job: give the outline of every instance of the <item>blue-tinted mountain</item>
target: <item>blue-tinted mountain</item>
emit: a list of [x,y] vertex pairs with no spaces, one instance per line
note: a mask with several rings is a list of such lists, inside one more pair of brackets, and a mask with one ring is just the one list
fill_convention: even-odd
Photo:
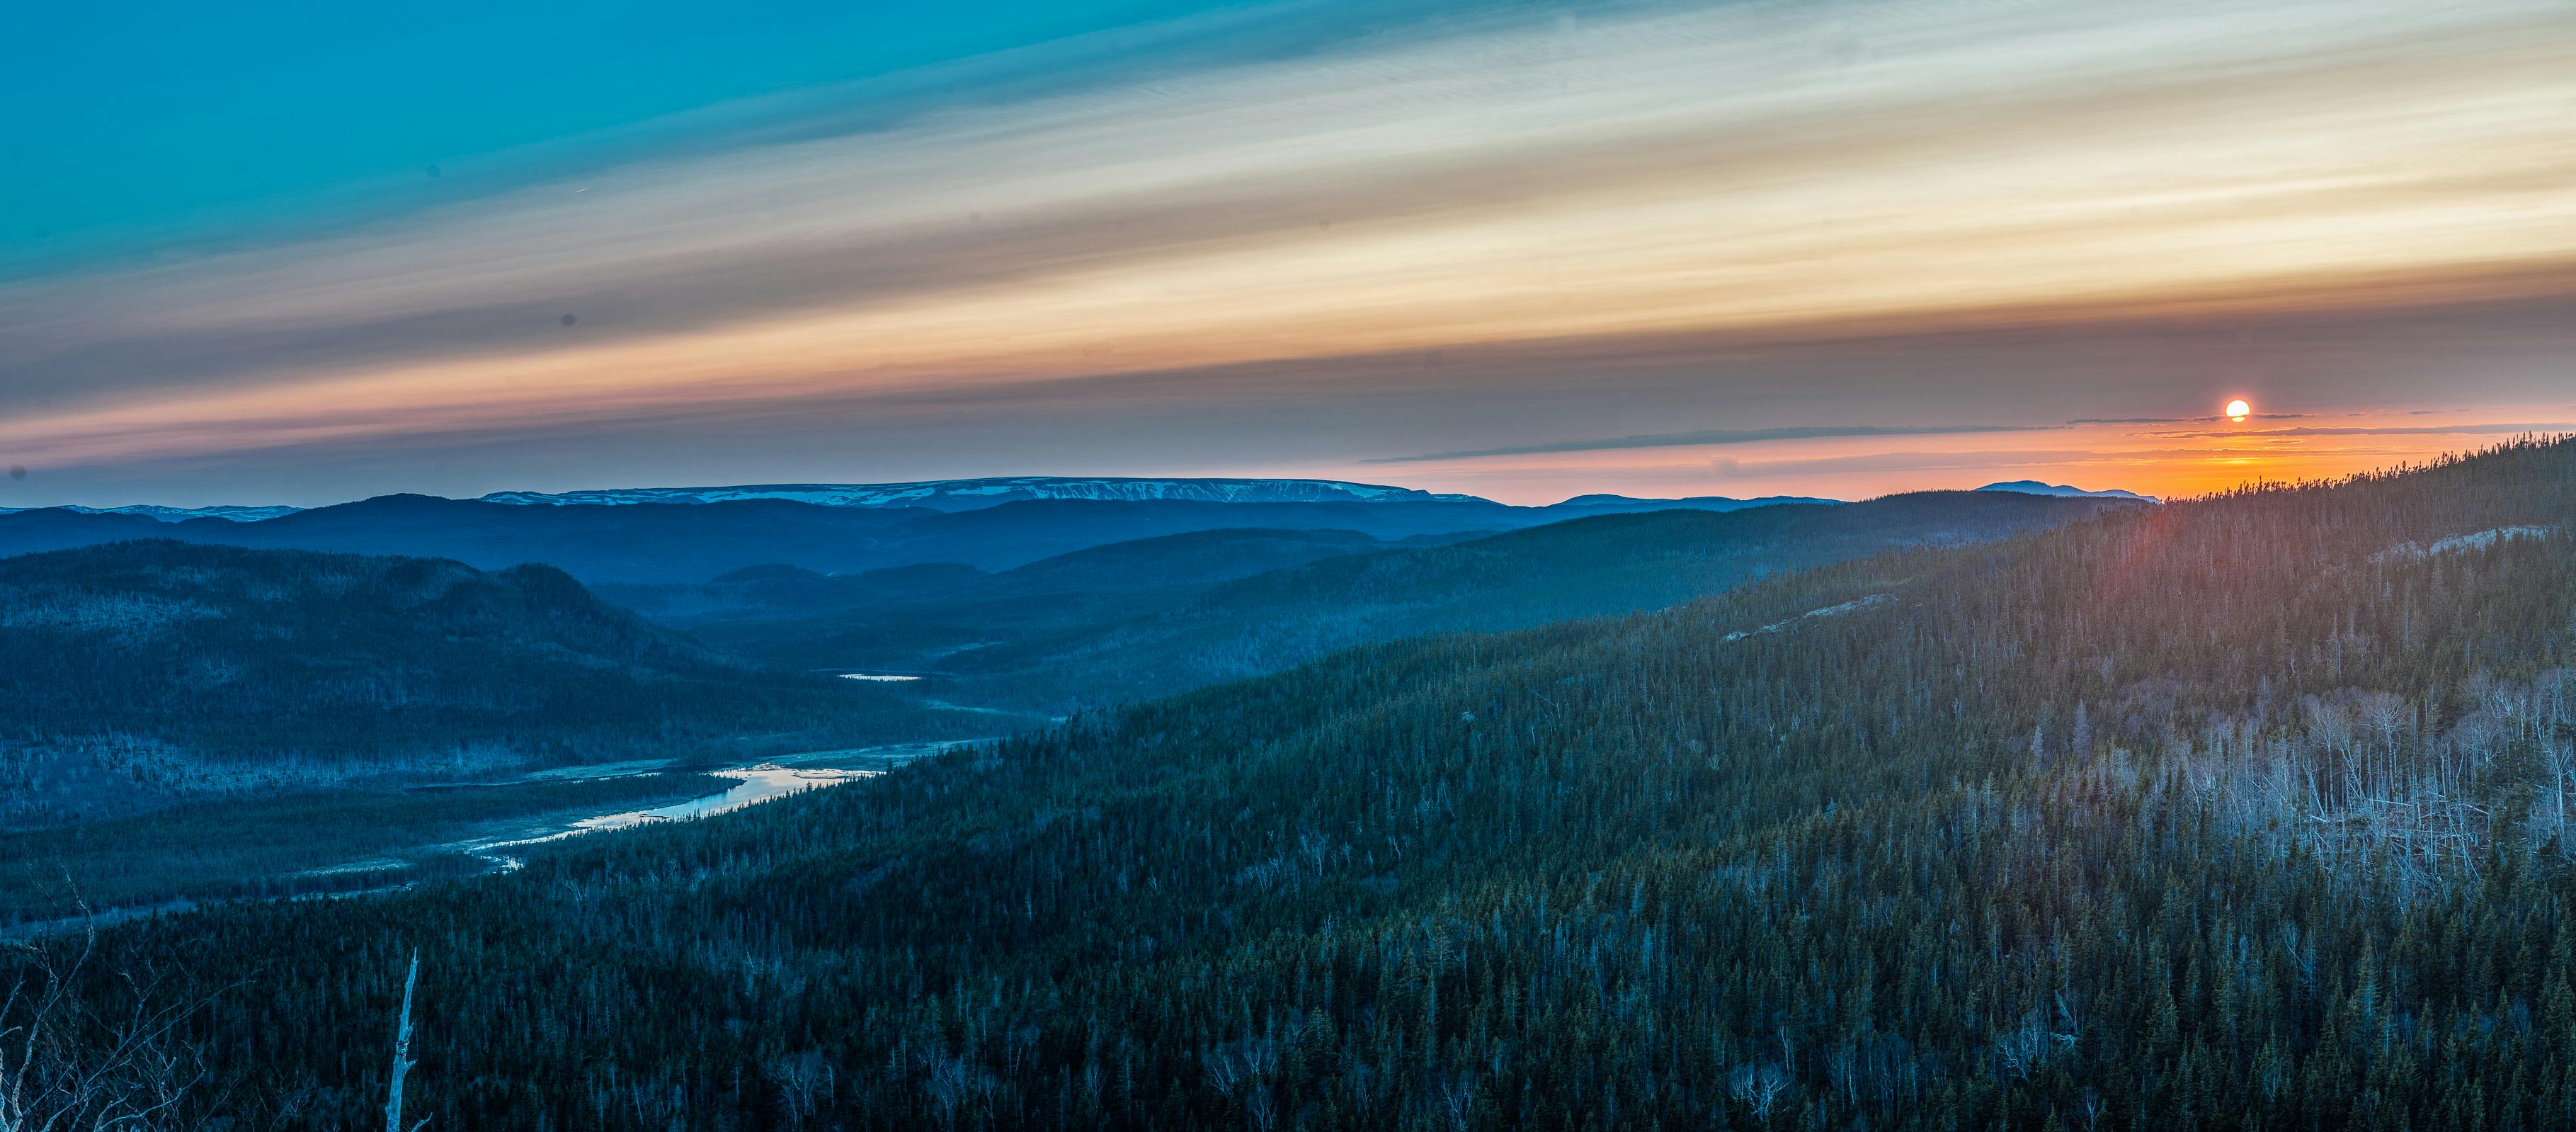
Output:
[[150,540],[0,559],[0,823],[91,805],[113,810],[163,800],[371,778],[415,779],[522,765],[816,749],[941,730],[943,713],[844,682],[758,670],[598,600],[564,572],[539,565],[484,572],[454,561],[251,549]]
[[1789,498],[1647,500],[1591,495],[1549,507],[1516,507],[1468,496],[1333,481],[1224,479],[1163,480],[1020,477],[885,485],[791,485],[560,493],[501,493],[476,501],[401,494],[313,509],[50,508],[0,512],[0,556],[141,538],[333,552],[449,557],[486,570],[531,562],[554,565],[589,583],[695,584],[747,566],[786,565],[830,575],[942,562],[1000,571],[1094,546],[1219,529],[1342,531],[1384,541],[1519,529],[1579,515],[1674,509],[1721,511],[1799,501]]
[[[1470,540],[1322,556],[1232,578],[1157,573],[1143,564],[1175,553],[1164,540],[1104,547],[931,593],[873,591],[859,578],[842,592],[859,598],[842,610],[771,620],[740,614],[698,618],[691,631],[718,645],[787,668],[942,672],[948,697],[1046,711],[1165,693],[1272,671],[1350,646],[1427,633],[1514,628],[1557,620],[1664,607],[1764,576],[1907,546],[1964,544],[2001,538],[2139,504],[2123,501],[1951,492],[1892,496],[1857,504],[1786,504],[1717,512],[1689,509],[1591,516]],[[1208,544],[1259,532],[1211,532]],[[1076,570],[1085,559],[1111,565],[1107,570]],[[1053,578],[1051,590],[1015,574]],[[1237,548],[1230,561],[1252,561]]]
[[0,514],[50,509],[82,514],[119,514],[136,515],[173,523],[199,518],[212,518],[243,522],[253,522],[295,513],[304,508],[280,505],[249,506],[237,505],[217,505],[192,508],[144,504],[106,507],[67,505],[56,508],[0,508]]
[[1481,501],[1230,503],[1179,500],[1035,499],[953,512],[907,507],[826,506],[781,499],[749,499],[699,503],[519,505],[399,494],[251,522],[201,518],[171,524],[129,514],[85,514],[55,508],[0,515],[0,555],[144,538],[335,552],[445,557],[490,570],[533,561],[556,566],[588,582],[697,582],[752,565],[784,564],[831,574],[946,561],[994,571],[1108,543],[1213,529],[1244,528],[1353,531],[1383,539],[1509,529],[1549,520],[1550,512]]
[[1223,529],[1144,538],[1078,550],[995,573],[960,563],[930,563],[832,575],[784,564],[765,564],[729,572],[702,584],[604,584],[597,588],[604,598],[666,623],[684,625],[723,620],[776,620],[951,600],[980,601],[1115,591],[1156,594],[1168,601],[1196,587],[1324,558],[1453,540],[1477,535],[1430,535],[1389,542],[1354,530]]
[[1023,476],[876,484],[781,484],[710,487],[613,489],[556,492],[497,492],[482,497],[483,501],[527,505],[674,503],[703,503],[753,499],[779,499],[829,506],[862,507],[916,507],[944,511],[965,511],[1030,500],[1179,501],[1211,503],[1484,502],[1473,495],[1437,494],[1409,488],[1312,479],[1072,477]]
[[1975,489],[1981,491],[2065,497],[2116,498],[2158,503],[2157,497],[2142,495],[2119,489],[2086,490],[2067,485],[2051,485],[2040,481],[2020,480],[1994,483]]

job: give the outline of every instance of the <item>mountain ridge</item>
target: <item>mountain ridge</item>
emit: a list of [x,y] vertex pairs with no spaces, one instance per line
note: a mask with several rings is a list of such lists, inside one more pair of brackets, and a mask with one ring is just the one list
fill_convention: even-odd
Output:
[[[216,504],[192,507],[142,503],[107,506],[64,504],[29,507],[0,507],[0,515],[48,511],[87,515],[134,515],[174,523],[200,518],[255,522],[376,499],[417,498],[527,506],[682,504],[776,500],[830,507],[888,509],[909,507],[953,512],[1042,499],[1121,501],[1171,500],[1226,503],[1427,502],[1504,504],[1476,495],[1318,478],[1005,476],[879,483],[786,483],[681,487],[580,489],[551,492],[523,490],[495,491],[468,499],[401,492],[318,506]],[[1740,499],[1723,496],[1650,498],[1595,492],[1524,510],[1725,510],[1790,503],[1833,503],[1842,501],[1815,497],[1780,495]]]
[[973,510],[1010,502],[1045,499],[1078,499],[1124,501],[1169,500],[1233,503],[1386,502],[1492,502],[1477,496],[1335,480],[1294,478],[1014,476],[856,484],[803,483],[664,488],[622,488],[554,492],[508,491],[485,494],[479,501],[518,505],[701,503],[750,499],[782,499],[833,507],[917,507],[945,511]]
[[0,559],[0,825],[93,801],[128,809],[178,797],[211,797],[363,779],[418,780],[516,766],[718,754],[750,742],[761,754],[874,741],[887,725],[936,725],[941,713],[870,690],[755,668],[598,599],[563,571],[535,563],[486,572],[446,558],[356,555],[142,540]]
[[301,512],[307,508],[284,505],[213,505],[197,507],[185,507],[150,504],[130,504],[117,506],[57,505],[46,507],[0,507],[0,515],[50,510],[89,515],[135,515],[173,523],[202,518],[211,518],[239,522],[255,522]]
[[533,561],[555,565],[588,583],[698,582],[748,565],[785,564],[833,574],[945,561],[998,570],[1093,546],[1147,537],[1226,528],[1291,528],[1353,531],[1384,539],[1518,528],[1562,519],[1563,513],[1483,501],[1415,500],[1397,503],[1359,501],[1233,503],[1186,500],[1029,499],[958,510],[911,507],[826,506],[775,497],[690,503],[519,505],[398,493],[254,522],[199,518],[173,524],[134,514],[85,514],[56,509],[0,514],[0,557],[141,538],[326,552],[445,557],[490,570]]
[[[1004,576],[962,579],[948,591],[769,617],[704,618],[686,627],[703,640],[783,667],[944,671],[950,695],[968,702],[1050,712],[1169,693],[1271,671],[1344,647],[1427,633],[1514,629],[1545,621],[1659,608],[1764,576],[1904,546],[1978,543],[2142,505],[2131,501],[1926,491],[1851,504],[1798,504],[1718,510],[1671,508],[1634,512],[1606,510],[1470,539],[1437,539],[1430,545],[1380,545],[1349,553],[1316,552],[1228,578],[1214,573],[1169,584],[1006,601]],[[1106,546],[1022,568],[1058,573],[1082,557],[1126,557],[1152,542]],[[848,594],[863,583],[847,578],[831,587]]]
[[1993,483],[1974,489],[1983,492],[1999,492],[2064,497],[2108,498],[2136,500],[2141,502],[2161,503],[2160,498],[2118,489],[2086,490],[2067,485],[2053,485],[2033,480],[2016,480]]

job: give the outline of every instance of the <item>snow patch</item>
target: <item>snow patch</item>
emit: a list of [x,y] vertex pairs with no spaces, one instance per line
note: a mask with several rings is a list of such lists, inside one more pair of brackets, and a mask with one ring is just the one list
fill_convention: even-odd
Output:
[[1810,611],[1752,630],[1728,632],[1722,639],[1727,642],[1734,642],[1748,637],[1779,632],[1805,619],[1839,615],[1872,607],[1890,601],[1892,595],[1881,593]]
[[2554,536],[2555,529],[2523,525],[2515,525],[2442,538],[2427,546],[2410,541],[2398,544],[2371,556],[2374,563],[2391,559],[2412,560],[2434,555],[2485,550],[2501,542],[2516,539],[2544,539]]
[[35,510],[60,510],[83,514],[132,514],[167,522],[181,522],[198,518],[213,518],[239,522],[255,522],[300,512],[303,508],[281,505],[259,506],[222,505],[190,508],[143,504],[108,507],[67,505],[51,508],[0,508],[0,515]]

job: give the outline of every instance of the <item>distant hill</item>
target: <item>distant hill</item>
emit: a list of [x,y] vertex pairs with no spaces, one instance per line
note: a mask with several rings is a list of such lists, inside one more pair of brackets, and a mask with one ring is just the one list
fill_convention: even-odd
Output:
[[530,505],[672,503],[704,503],[750,499],[781,499],[827,506],[864,507],[917,507],[943,511],[962,511],[1033,500],[1183,501],[1221,503],[1419,502],[1489,502],[1470,495],[1432,493],[1409,488],[1312,479],[1152,478],[1021,476],[879,484],[781,484],[714,487],[611,489],[549,493],[516,491],[491,493],[480,498],[488,502]]
[[56,508],[0,508],[0,515],[33,510],[58,510],[79,514],[116,514],[135,515],[167,522],[179,522],[199,518],[225,519],[240,522],[252,522],[295,513],[303,508],[279,505],[257,506],[217,505],[191,508],[144,504],[107,507],[67,505]]
[[[951,698],[1057,711],[1079,704],[1146,697],[1280,669],[1344,647],[1426,633],[1514,628],[1562,619],[1658,608],[1771,574],[1907,546],[1964,544],[2052,526],[2131,502],[1952,492],[1893,496],[1858,504],[1764,506],[1724,512],[1677,510],[1585,517],[1469,541],[1330,556],[1201,586],[1136,567],[1080,573],[1064,558],[1023,568],[1044,576],[1077,575],[1082,583],[1041,599],[1010,576],[968,580],[936,593],[893,596],[814,616],[773,621],[735,620],[696,625],[691,630],[712,643],[783,667],[945,672]],[[1158,544],[1125,544],[1084,552],[1102,561],[1152,561],[1171,552]]]
[[520,505],[397,494],[249,523],[202,517],[172,524],[133,514],[97,514],[48,509],[0,515],[0,554],[26,553],[140,538],[335,552],[446,557],[491,570],[532,561],[556,566],[588,582],[698,582],[753,565],[784,564],[826,573],[844,573],[948,561],[995,571],[1106,543],[1224,528],[1352,531],[1381,539],[1509,529],[1551,520],[1551,512],[1481,501],[1336,501],[1305,503],[1237,503],[1172,500],[1041,499],[956,511],[911,507],[826,506],[781,499],[748,499],[702,503]]
[[[1329,557],[1481,537],[1481,532],[1384,540],[1351,530],[1219,529],[1137,539],[1078,550],[994,573],[961,563],[929,563],[831,575],[779,563],[734,570],[702,584],[605,584],[596,588],[603,598],[669,624],[686,625],[711,621],[773,620],[874,609],[898,609],[934,602],[991,600],[1110,591],[1147,591],[1160,595]],[[1052,612],[1070,612],[1061,602]]]
[[596,599],[560,570],[534,565],[487,573],[452,561],[322,554],[141,541],[0,560],[0,822],[129,809],[173,798],[377,777],[430,778],[523,765],[685,755],[718,758],[940,732],[951,715],[845,682],[756,670]]
[[698,583],[746,567],[780,564],[831,575],[944,562],[1000,571],[1088,547],[1218,529],[1340,531],[1386,541],[1512,530],[1581,515],[1671,509],[1728,510],[1791,501],[1700,498],[1661,501],[1592,495],[1549,507],[1516,507],[1468,496],[1335,481],[1223,479],[1155,480],[1020,477],[885,485],[798,485],[497,494],[478,501],[398,494],[319,508],[42,508],[0,512],[0,556],[148,538],[255,547],[453,558],[485,570],[532,562],[554,565],[589,583]]
[[2156,497],[2142,495],[2119,489],[2087,490],[2065,485],[2052,485],[2039,481],[2021,480],[1994,483],[1975,489],[1981,491],[2068,497],[2111,498],[2135,500],[2145,502],[2160,502]]
[[[665,488],[612,488],[556,492],[502,491],[480,496],[478,502],[535,506],[686,504],[774,500],[833,507],[910,508],[955,512],[1036,500],[1177,501],[1212,503],[1492,503],[1472,494],[1432,492],[1396,486],[1313,479],[1018,476],[873,484],[771,484]],[[1586,511],[1682,509],[1725,510],[1782,503],[1826,503],[1835,501],[1784,495],[1742,500],[1719,496],[1652,499],[1593,493],[1547,506],[1547,510]],[[205,517],[258,522],[308,509],[278,505],[182,507],[134,504],[109,507],[67,505],[55,508],[0,508],[0,514],[37,510],[57,510],[85,514],[130,514],[172,522]]]

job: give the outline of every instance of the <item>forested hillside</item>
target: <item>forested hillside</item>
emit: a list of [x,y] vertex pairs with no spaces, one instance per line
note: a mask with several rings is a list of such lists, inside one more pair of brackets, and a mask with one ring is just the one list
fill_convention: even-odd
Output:
[[132,542],[0,560],[0,825],[123,812],[181,798],[374,777],[429,778],[527,764],[811,749],[940,731],[952,716],[870,688],[754,669],[595,599],[564,573],[538,565],[486,573],[449,561]]
[[[1054,713],[1150,698],[1278,670],[1351,646],[1437,632],[1497,630],[1672,605],[1762,576],[1914,545],[1986,541],[2139,504],[1968,492],[1923,492],[1848,504],[1771,505],[1730,511],[1678,510],[1585,518],[1468,540],[1327,555],[1261,532],[1222,532],[1101,547],[926,595],[899,593],[826,614],[768,621],[749,619],[693,626],[709,642],[783,667],[933,670],[945,674],[935,689],[952,699]],[[1238,577],[1190,566],[1227,549],[1220,561],[1251,561],[1249,543],[1286,562]],[[1157,569],[1143,563],[1165,556],[1175,563]]]
[[2119,511],[1997,544],[1905,550],[1763,581],[1664,612],[1386,645],[905,768],[878,781],[706,823],[571,844],[514,874],[373,900],[229,908],[110,933],[75,984],[101,1018],[124,1017],[138,988],[219,987],[162,1049],[214,1073],[181,1107],[247,1128],[345,1128],[382,1120],[388,1037],[414,947],[423,961],[405,1114],[438,1129],[1411,1128],[2552,1129],[2576,1119],[2576,884],[2564,837],[2576,760],[2576,442],[2528,443],[2404,473]]
[[[1251,528],[1198,531],[1124,541],[1079,550],[993,573],[962,563],[926,563],[847,574],[827,574],[780,563],[735,570],[701,583],[605,584],[595,588],[603,598],[662,622],[685,627],[725,621],[801,623],[811,619],[818,629],[875,621],[950,624],[970,642],[989,628],[1016,630],[1032,621],[1080,624],[1101,618],[1099,611],[1066,609],[1065,596],[1085,606],[1172,605],[1205,585],[1333,556],[1369,553],[1398,546],[1475,537],[1481,532],[1388,542],[1354,531]],[[793,631],[783,624],[776,635],[785,638]]]

